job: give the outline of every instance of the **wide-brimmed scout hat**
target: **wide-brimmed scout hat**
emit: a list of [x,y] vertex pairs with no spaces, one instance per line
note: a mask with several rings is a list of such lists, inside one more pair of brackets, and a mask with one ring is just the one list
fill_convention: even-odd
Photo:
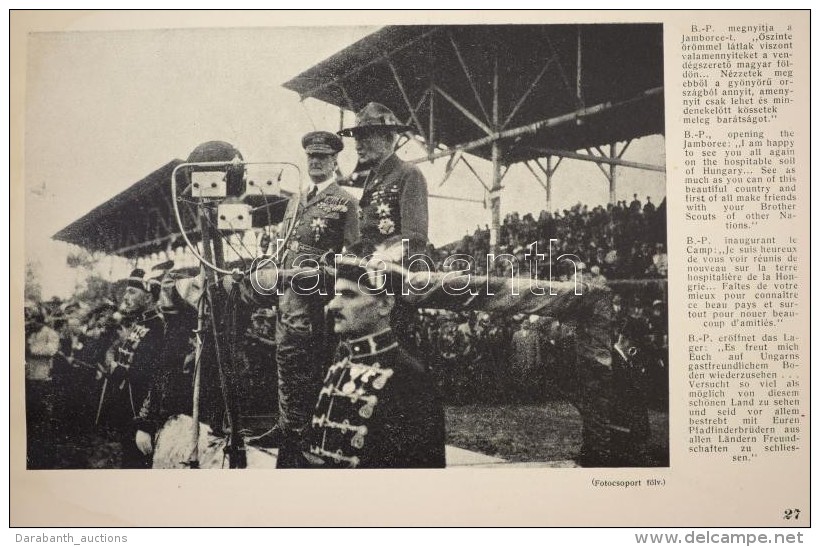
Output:
[[412,126],[403,124],[389,108],[379,103],[374,102],[370,102],[356,114],[355,126],[340,130],[337,134],[343,137],[355,137],[358,133],[375,129],[390,131],[401,133],[414,130]]

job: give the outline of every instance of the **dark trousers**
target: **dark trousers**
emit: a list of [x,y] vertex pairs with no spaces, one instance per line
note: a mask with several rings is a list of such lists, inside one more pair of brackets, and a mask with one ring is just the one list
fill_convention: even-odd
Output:
[[300,434],[292,431],[283,441],[278,450],[276,468],[283,469],[306,468],[308,465],[306,460],[302,453],[302,444]]
[[579,376],[580,384],[576,404],[582,419],[582,445],[577,462],[584,467],[608,467],[613,464],[611,456],[611,408],[612,372],[609,368],[598,363],[583,359],[579,359]]
[[123,432],[121,436],[122,452],[122,469],[150,469],[152,466],[152,456],[142,454],[137,447],[135,442],[136,430],[132,428],[128,427]]
[[278,387],[279,425],[285,433],[301,431],[306,427],[316,405],[323,375],[329,363],[330,355],[326,346],[326,333],[324,317],[324,305],[326,297],[319,295],[302,295],[288,287],[279,300],[278,318],[276,331],[277,345],[276,357],[278,377]]

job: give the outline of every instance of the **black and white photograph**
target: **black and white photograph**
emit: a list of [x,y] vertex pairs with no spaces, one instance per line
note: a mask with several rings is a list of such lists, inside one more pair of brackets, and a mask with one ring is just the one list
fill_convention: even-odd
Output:
[[212,469],[669,468],[669,335],[663,25],[659,23],[311,26],[307,16],[304,26],[34,32],[27,34],[24,185],[26,466],[27,470]]

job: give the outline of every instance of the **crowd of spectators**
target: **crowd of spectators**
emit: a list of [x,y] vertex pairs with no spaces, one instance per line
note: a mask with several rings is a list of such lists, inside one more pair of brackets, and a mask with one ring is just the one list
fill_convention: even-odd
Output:
[[[48,389],[35,388],[39,399],[37,406],[49,415],[33,418],[49,420],[59,438],[67,440],[93,428],[105,433],[113,419],[108,413],[112,387],[105,382],[114,377],[113,353],[116,345],[126,337],[130,326],[137,318],[123,314],[112,300],[93,303],[55,300],[38,303],[32,302],[25,307],[25,346],[27,385],[29,389],[46,381]],[[252,414],[265,414],[276,408],[276,379],[274,329],[274,310],[263,308],[252,313],[246,329],[240,332],[235,370],[243,411]],[[209,407],[203,414],[218,414],[222,406],[214,371],[210,371],[208,385],[202,385]],[[195,338],[192,332],[185,349],[188,353],[179,381],[190,392],[193,384]]]
[[[499,230],[499,249],[497,255],[514,255],[520,272],[529,272],[542,279],[573,275],[571,263],[555,259],[564,254],[573,255],[590,270],[594,269],[608,279],[666,278],[667,263],[665,233],[659,233],[658,226],[665,226],[665,205],[657,209],[648,196],[643,204],[635,195],[628,205],[626,201],[590,208],[586,205],[578,204],[562,212],[557,210],[553,213],[542,211],[537,219],[531,214],[510,213],[504,219]],[[474,272],[478,275],[487,274],[487,255],[491,252],[489,226],[477,229],[459,241],[437,250],[430,250],[439,269],[447,269],[446,257],[456,254],[475,257]],[[489,264],[494,275],[508,275],[511,265],[509,260],[496,259]],[[550,240],[557,240],[552,242],[551,255],[554,261],[541,260],[531,266],[533,243],[537,243],[537,252],[550,257]],[[530,261],[526,256],[529,251]]]
[[[665,203],[657,207],[648,196],[642,203],[636,193],[631,201],[592,207],[579,204],[563,211],[542,211],[537,219],[532,215],[507,214],[500,228],[499,247],[495,260],[488,262],[486,258],[491,251],[489,226],[477,227],[474,233],[453,244],[429,251],[438,269],[468,269],[464,262],[447,262],[448,256],[468,257],[470,272],[475,275],[486,275],[509,276],[514,266],[518,275],[532,275],[541,279],[571,280],[576,271],[606,281],[613,295],[613,334],[628,316],[633,318],[645,334],[635,342],[648,364],[647,387],[652,401],[662,408],[667,391],[668,337],[665,284],[668,260],[665,239]],[[535,317],[493,317],[477,312],[472,316],[430,311],[422,314],[418,329],[419,347],[427,347],[439,370],[443,392],[453,402],[508,401],[559,395],[565,379],[567,354],[561,350],[571,329],[557,322]],[[547,257],[534,262],[534,242],[538,252]],[[572,255],[572,260],[556,260],[563,254]]]
[[[666,265],[665,237],[659,238],[655,227],[664,224],[665,206],[657,209],[649,199],[643,204],[636,198],[631,202],[590,208],[579,204],[561,212],[542,212],[537,219],[530,215],[507,214],[500,231],[500,252],[516,257],[520,274],[531,271],[524,257],[533,241],[538,243],[538,252],[546,254],[553,239],[552,257],[565,253],[576,255],[585,274],[605,278],[613,294],[614,329],[628,317],[637,321],[643,333],[635,346],[645,357],[651,402],[663,407],[667,391],[668,335],[665,289]],[[433,368],[446,402],[452,404],[530,402],[561,396],[572,383],[571,328],[547,317],[494,315],[479,311],[459,314],[440,310],[420,310],[409,337]],[[55,300],[26,306],[26,360],[50,369],[54,418],[86,428],[99,421],[100,399],[109,364],[106,355],[126,332],[132,319],[120,313],[114,300],[66,303]],[[237,369],[244,412],[253,415],[276,411],[275,307],[256,309],[241,327]],[[489,230],[485,227],[455,243],[429,252],[440,269],[446,269],[445,259],[456,254],[472,256],[475,275],[487,274],[485,257],[490,251]],[[542,278],[567,278],[574,272],[561,265],[541,262],[532,274]],[[510,260],[496,260],[491,275],[509,275]]]

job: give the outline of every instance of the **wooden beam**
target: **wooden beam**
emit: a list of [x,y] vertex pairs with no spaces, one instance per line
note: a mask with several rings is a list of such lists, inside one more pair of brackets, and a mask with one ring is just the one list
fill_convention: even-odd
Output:
[[448,29],[447,33],[457,58],[465,74],[479,106],[484,116],[485,120],[489,123],[490,119],[477,88],[473,77],[466,64],[455,40],[452,36]]
[[[600,150],[600,148],[596,147],[602,155],[596,156],[591,149],[587,148],[587,151],[590,156],[591,157],[599,160],[607,157]],[[607,179],[610,180],[610,173],[605,169],[600,161],[596,161],[596,165],[602,172]]]
[[346,88],[343,84],[339,83],[338,86],[341,91],[344,98],[347,103],[350,110],[352,111],[356,110],[355,104],[349,94]]
[[547,155],[551,155],[601,164],[611,164],[638,169],[659,172],[666,172],[665,166],[663,166],[622,160],[615,158],[603,157],[599,157],[593,154],[583,154],[575,152],[539,147],[528,147],[529,150]]
[[[491,220],[490,245],[491,251],[495,254],[498,252],[500,243],[500,229],[501,225],[500,210],[500,194],[502,177],[501,172],[500,144],[499,140],[493,140],[491,146],[491,158],[493,174],[492,187],[490,192]],[[498,53],[497,44],[494,53],[493,86],[492,123],[494,131],[499,131],[499,94]]]
[[[645,91],[632,98],[616,103],[608,102],[582,108],[569,113],[542,120],[517,128],[501,131],[473,141],[454,146],[442,151],[420,158],[409,160],[410,163],[418,164],[454,154],[458,150],[468,151],[488,145],[497,140],[512,139],[527,134],[532,134],[542,129],[575,122],[584,118],[592,116],[663,93],[663,87],[657,87]],[[621,165],[632,164],[627,166],[657,171],[665,171],[664,167],[656,166],[643,167],[644,164],[638,164],[617,160]],[[580,159],[592,160],[580,153]],[[571,153],[564,153],[565,157],[572,158]],[[610,159],[603,163],[615,161]],[[539,150],[543,149],[530,147],[532,149]]]
[[479,203],[484,204],[484,201],[475,199],[450,196],[435,194],[429,194],[430,199],[431,198],[463,202],[472,203]]
[[[523,162],[523,163],[531,173],[536,180],[542,188],[546,190],[546,186],[544,182],[540,179],[536,172],[533,168],[528,161],[527,162]],[[541,165],[539,165],[536,159],[536,163],[541,167]]]
[[501,129],[505,128],[513,118],[520,108],[525,102],[540,81],[540,80],[546,72],[549,67],[556,58],[551,56],[547,61],[542,69],[516,104],[501,126]]
[[388,58],[387,63],[393,75],[395,81],[403,98],[413,120],[419,132],[423,136],[425,136],[425,132],[417,117],[409,98],[409,97],[402,83],[397,70],[392,62]]
[[[609,203],[614,205],[616,201],[617,179],[617,173],[616,168],[618,167],[614,164],[610,164],[609,167],[610,172],[609,181],[610,186],[609,199]],[[610,158],[615,158],[617,155],[617,143],[614,142],[610,144]]]
[[[416,104],[413,110],[416,115],[418,115],[419,110],[428,96],[430,92],[429,88],[423,92]],[[405,125],[409,125],[412,120],[413,122],[413,116],[411,115],[410,117],[404,120]],[[426,142],[426,139],[423,140]]]
[[582,49],[581,26],[577,25],[577,48],[576,71],[576,99],[578,106],[583,106],[584,103],[582,89]]
[[397,53],[434,34],[441,31],[444,28],[440,26],[422,34],[417,37],[394,49],[338,77],[318,85],[299,95],[302,100],[309,97],[313,97],[316,93],[332,85],[336,85],[350,77],[375,64],[380,63],[396,54]]
[[460,151],[455,154],[451,156],[447,164],[444,175],[441,181],[438,186],[441,187],[448,180],[458,163],[462,158],[463,154],[464,153]]
[[484,123],[464,106],[462,105],[443,90],[437,86],[434,86],[434,90],[460,111],[460,112],[488,135],[492,135],[494,131]]
[[632,141],[632,139],[631,139],[627,141],[626,141],[623,147],[619,153],[617,154],[617,158],[622,158]]
[[499,183],[499,187],[509,170],[510,166],[508,165],[502,165],[501,168]]
[[562,65],[558,57],[558,53],[555,48],[550,37],[549,32],[545,32],[544,36],[550,49],[554,57],[558,58],[557,64],[559,69],[559,73],[563,82],[565,87],[569,93],[572,93],[572,88]]
[[431,86],[428,90],[429,98],[429,138],[427,142],[427,148],[428,156],[436,148],[435,135],[436,137],[435,128],[435,94],[432,88],[432,83]]
[[485,182],[465,157],[462,157],[462,162],[465,164],[475,177],[488,193],[491,191],[489,186]]

